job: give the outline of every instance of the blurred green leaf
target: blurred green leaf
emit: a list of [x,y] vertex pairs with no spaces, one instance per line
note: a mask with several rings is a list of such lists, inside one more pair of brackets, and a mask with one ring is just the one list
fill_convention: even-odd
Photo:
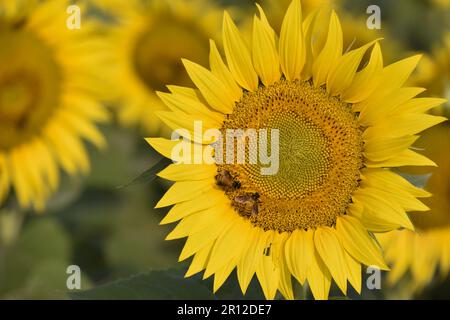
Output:
[[160,157],[154,165],[150,167],[136,178],[132,181],[120,187],[121,188],[129,187],[130,186],[140,184],[147,184],[153,181],[157,177],[157,173],[158,173],[171,163],[171,160],[164,158]]
[[155,299],[168,299],[172,300],[181,299],[214,299],[214,296],[209,288],[205,286],[201,279],[193,278],[185,278],[182,272],[178,270],[168,270],[166,271],[153,271],[146,273],[137,275],[127,279],[120,280],[89,290],[77,292],[69,293],[69,296],[74,299],[84,300],[91,299],[98,299],[102,300],[111,299],[134,299],[138,300]]
[[399,173],[400,175],[407,180],[412,184],[417,187],[420,188],[424,188],[427,186],[428,182],[432,175],[431,173],[427,174],[420,174],[422,175],[415,174],[411,174],[400,172]]
[[108,142],[108,146],[106,150],[99,151],[94,148],[90,148],[91,162],[91,174],[86,178],[85,183],[87,187],[96,188],[116,188],[130,181],[148,168],[150,163],[154,162],[153,158],[156,153],[152,153],[149,146],[146,153],[140,151],[146,144],[142,137],[132,131],[125,130],[117,127],[107,126],[102,130]]
[[10,292],[18,290],[26,285],[30,278],[36,271],[41,263],[50,261],[57,262],[64,266],[56,273],[52,274],[52,278],[60,274],[66,276],[65,272],[70,260],[71,254],[71,247],[70,240],[65,230],[55,221],[50,218],[35,217],[30,220],[15,244],[3,252],[0,258],[0,295],[4,295]]
[[[67,287],[66,283],[68,275],[65,272],[68,266],[67,262],[57,261],[46,261],[36,265],[23,287],[7,295],[7,299],[67,299]],[[90,281],[82,271],[81,274],[81,288],[88,289],[92,286]]]

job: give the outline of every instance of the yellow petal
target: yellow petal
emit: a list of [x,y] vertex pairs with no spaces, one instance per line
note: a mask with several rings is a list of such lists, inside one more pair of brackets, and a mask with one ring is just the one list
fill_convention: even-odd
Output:
[[250,53],[236,26],[227,12],[225,12],[223,22],[223,40],[226,57],[229,68],[237,83],[249,91],[255,91],[258,87],[258,77],[253,67]]
[[[209,208],[199,212],[196,212],[183,218],[171,232],[166,236],[166,240],[171,240],[178,239],[194,235],[198,233],[202,233],[209,228],[219,221],[221,222],[225,221],[228,216],[227,213],[227,209],[228,208],[224,207],[219,210],[216,208]],[[182,258],[185,250],[189,250],[188,242],[187,242],[180,257],[180,261],[186,258]]]
[[318,227],[314,234],[314,243],[317,251],[333,277],[336,283],[343,293],[346,294],[347,288],[347,275],[346,273],[347,269],[342,247],[338,237],[337,236],[334,228],[326,227]]
[[201,66],[195,63],[185,59],[182,59],[183,63],[192,81],[200,91],[205,99],[210,105],[213,108],[223,113],[231,113],[233,109],[235,100],[234,97],[230,96],[229,92],[226,87],[212,72]]
[[302,230],[295,230],[286,242],[285,249],[286,263],[290,271],[297,280],[303,285],[306,279],[307,275],[307,271],[311,265],[314,253],[313,231],[311,230],[306,231]]
[[[375,172],[368,171],[368,172],[364,174],[363,179],[361,185],[363,187],[372,187],[377,189],[388,197],[392,197],[394,199],[407,211],[427,211],[430,209],[426,206],[413,195],[409,191],[393,182],[388,178]],[[425,191],[421,189],[417,188],[419,191],[419,195],[424,196],[431,195]]]
[[281,68],[287,80],[291,80],[299,79],[306,59],[306,50],[303,36],[302,21],[302,13],[300,0],[293,0],[290,5],[287,11],[282,24],[280,35],[279,47]]
[[363,205],[365,209],[363,215],[362,221],[369,231],[380,232],[388,231],[402,227],[411,230],[415,230],[409,218],[401,206],[391,199],[384,197],[373,188],[359,188],[353,195],[353,200]]
[[204,247],[197,252],[194,257],[187,272],[186,271],[185,277],[189,277],[205,269],[207,264],[210,253],[211,250],[214,243],[210,243],[210,244]]
[[344,250],[344,255],[346,262],[347,268],[348,280],[353,287],[359,295],[361,292],[361,277],[362,279],[361,272],[361,264],[357,261]]
[[89,171],[90,167],[89,159],[86,150],[84,146],[74,132],[73,132],[68,128],[63,126],[59,121],[56,121],[49,125],[45,129],[44,135],[49,142],[51,146],[55,150],[54,154],[58,159],[64,169],[71,175],[73,175],[80,171],[85,174]]
[[160,223],[161,225],[172,223],[177,221],[191,214],[205,210],[213,207],[216,205],[224,205],[227,199],[221,190],[211,189],[208,193],[204,193],[197,197],[191,200],[179,203],[175,205],[171,209]]
[[263,256],[266,243],[266,238],[267,236],[265,232],[257,228],[253,228],[249,237],[250,237],[249,246],[243,255],[238,263],[237,270],[237,274],[241,291],[245,294],[249,284]]
[[399,175],[387,169],[369,169],[362,172],[364,178],[363,183],[370,185],[378,185],[383,186],[384,189],[389,191],[396,192],[400,191],[402,192],[406,192],[416,197],[429,197],[432,195],[430,193],[422,189],[417,187],[412,184],[407,180]]
[[233,259],[215,273],[214,278],[213,289],[213,293],[216,293],[220,288],[229,276],[236,266],[236,259]]
[[330,71],[327,78],[327,85],[326,83],[327,90],[331,95],[336,96],[342,94],[352,83],[362,59],[366,52],[377,40],[375,40],[357,49],[352,50],[340,57],[336,63]]
[[311,41],[306,45],[311,46],[312,54],[315,61],[319,55],[326,44],[329,28],[330,19],[332,12],[332,8],[327,4],[325,4],[320,7],[314,12],[310,13],[310,15],[314,15],[313,28],[311,36]]
[[157,174],[160,177],[167,180],[176,181],[192,181],[208,179],[213,179],[217,172],[217,165],[199,164],[171,164],[162,171]]
[[355,218],[346,215],[338,217],[336,224],[337,235],[338,235],[345,249],[353,258],[367,266],[376,265],[381,269],[388,270],[383,258],[381,249],[369,234],[359,220]]
[[209,262],[205,272],[205,277],[207,277],[220,269],[233,259],[237,262],[245,246],[248,245],[248,239],[249,229],[253,227],[248,221],[238,217],[231,226],[231,227],[221,234],[217,239],[211,254]]
[[[183,113],[178,112],[164,111],[156,111],[155,114],[166,124],[173,130],[179,130],[178,133],[186,139],[199,144],[210,144],[215,141],[216,138],[211,137],[211,139],[204,139],[203,130],[213,129],[219,129],[223,125],[219,121],[208,118],[202,115],[191,115]],[[201,130],[196,130],[196,125]]]
[[[231,215],[226,212],[229,209],[225,209],[218,212],[214,212],[213,214],[220,223],[216,222],[210,225],[198,232],[190,234],[189,229],[184,233],[188,235],[188,237],[179,258],[179,261],[183,261],[212,243],[216,243],[215,242],[219,235],[229,228],[231,224],[235,219],[236,217]],[[181,236],[183,237],[187,235]]]
[[398,282],[410,268],[414,249],[413,247],[415,234],[407,230],[403,230],[399,231],[393,231],[388,233],[378,234],[377,237],[385,250],[385,256],[390,265],[392,265],[391,270],[388,274],[388,281],[390,284],[394,284]]
[[54,191],[57,189],[59,182],[59,169],[54,157],[46,144],[41,140],[37,140],[35,143],[36,151],[36,155],[38,155],[41,163],[41,170],[45,173],[46,177],[50,190]]
[[169,206],[181,202],[190,200],[203,194],[207,192],[214,187],[214,182],[207,180],[200,180],[198,181],[186,181],[178,182],[174,183],[159,201],[155,208],[160,208]]
[[315,251],[310,268],[308,270],[308,275],[307,277],[309,286],[311,289],[313,295],[316,300],[324,300],[328,299],[329,292],[331,284],[331,275],[329,271],[321,259],[318,253]]
[[225,85],[228,90],[229,94],[234,101],[238,101],[242,96],[242,90],[237,84],[228,68],[225,64],[220,54],[214,41],[210,39],[210,67],[213,74]]
[[370,127],[364,131],[363,136],[365,140],[373,139],[377,137],[396,137],[412,135],[419,133],[422,131],[447,120],[445,117],[441,117],[424,114],[400,114],[388,117],[381,120],[374,126]]
[[424,156],[409,149],[402,152],[387,160],[379,162],[367,162],[366,165],[369,168],[387,168],[391,167],[414,166],[432,166],[437,167],[436,163]]
[[172,94],[180,96],[191,99],[196,100],[201,102],[202,98],[200,91],[197,89],[186,87],[174,85],[168,85],[166,86]]
[[[159,153],[165,157],[169,159],[172,157],[172,151],[174,147],[180,143],[180,141],[178,140],[170,140],[162,138],[146,138],[147,143]],[[188,148],[191,149],[191,143],[189,143],[183,142],[190,147]]]
[[385,93],[402,87],[416,67],[420,60],[422,55],[416,55],[399,61],[389,65],[383,69],[382,76],[379,86],[375,92],[376,94],[381,95]]
[[318,14],[317,10],[308,15],[304,20],[302,24],[302,28],[304,36],[305,52],[305,63],[303,67],[302,74],[302,80],[309,80],[312,76],[312,65],[314,61],[314,58],[312,50],[312,40],[314,28],[314,23],[316,18]]
[[13,185],[16,196],[20,206],[24,208],[28,208],[31,201],[31,194],[29,184],[22,168],[24,166],[24,162],[22,154],[22,148],[19,147],[12,150],[10,155],[11,157],[10,163],[11,177],[11,181]]
[[189,96],[182,94],[177,93],[173,94],[160,92],[156,92],[158,96],[163,102],[171,111],[186,114],[198,115],[202,118],[206,117],[210,120],[222,122],[224,118],[224,115],[211,110],[204,104],[195,97]]
[[365,68],[358,72],[357,72],[351,85],[343,92],[342,97],[343,101],[350,103],[356,103],[360,102],[364,100],[372,94],[377,87],[380,81],[383,67],[383,61],[382,54],[380,46],[378,42],[376,42],[372,50],[369,62]]
[[400,105],[408,101],[416,96],[426,90],[422,88],[416,88],[412,87],[410,88],[402,88],[393,91],[385,96],[382,96],[379,98],[374,97],[371,101],[366,103],[361,109],[360,112],[359,121],[362,126],[368,126],[377,124],[381,120],[392,114],[398,114],[396,108]]
[[4,154],[0,153],[0,205],[5,200],[9,192],[10,186],[10,176],[9,171],[7,165],[6,157]]
[[394,156],[407,149],[418,139],[418,136],[403,136],[405,137],[393,138],[377,138],[365,141],[365,145],[364,152],[365,157],[373,161],[383,161],[393,157]]
[[294,296],[292,287],[291,274],[288,268],[286,263],[285,248],[285,244],[288,237],[287,231],[282,233],[277,233],[275,234],[272,246],[272,255],[275,267],[279,270],[279,280],[278,289],[285,299],[292,300],[294,299]]
[[[277,291],[279,280],[279,270],[275,267],[272,256],[264,254],[261,260],[256,268],[256,274],[266,299],[270,300],[274,299]],[[271,247],[274,232],[269,231],[266,237],[265,249]]]
[[326,81],[329,73],[334,66],[335,66],[342,54],[343,40],[342,35],[342,31],[340,23],[338,17],[334,11],[333,11],[331,15],[329,26],[328,34],[326,43],[321,52],[315,61],[313,65],[313,80],[315,86],[319,86],[323,85]]
[[253,33],[253,51],[252,49],[254,67],[264,85],[268,86],[279,80],[281,76],[279,65],[279,59],[274,37],[273,36],[270,26],[266,25],[255,16],[254,18]]
[[408,101],[401,105],[396,108],[396,112],[399,113],[407,112],[410,113],[424,113],[430,110],[431,109],[443,104],[447,102],[447,100],[446,99],[434,98],[416,98],[409,101]]

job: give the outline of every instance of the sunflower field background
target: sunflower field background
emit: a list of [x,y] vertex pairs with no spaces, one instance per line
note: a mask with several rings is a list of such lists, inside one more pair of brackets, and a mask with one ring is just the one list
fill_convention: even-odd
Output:
[[[247,293],[243,297],[234,273],[217,293],[212,293],[212,279],[203,281],[200,275],[183,279],[189,263],[177,261],[185,240],[164,241],[173,226],[159,224],[169,209],[153,209],[170,184],[155,175],[168,163],[142,139],[153,134],[169,137],[170,130],[153,113],[164,108],[154,91],[167,91],[164,84],[191,85],[180,58],[192,59],[203,65],[207,64],[210,38],[220,41],[223,9],[231,12],[241,30],[249,30],[256,7],[251,0],[94,0],[78,1],[0,0],[0,299],[193,299],[263,299],[264,295],[254,278]],[[406,168],[404,173],[416,186],[424,187],[435,195],[426,203],[431,209],[431,222],[424,222],[423,237],[401,234],[395,240],[379,239],[380,243],[387,242],[386,258],[394,274],[383,273],[382,290],[362,290],[361,295],[348,294],[353,299],[450,299],[450,279],[444,269],[450,267],[450,210],[450,131],[448,123],[444,122],[424,133],[417,146],[440,167],[421,170]],[[390,63],[417,53],[424,53],[423,59],[409,81],[411,86],[426,87],[428,96],[450,98],[450,0],[335,0],[331,3],[340,17],[344,32],[344,47],[354,46],[382,37],[385,61]],[[46,172],[43,185],[33,179],[25,180],[2,168],[3,160],[16,154],[15,163],[30,161],[23,171],[39,165],[38,144],[31,149],[10,153],[13,138],[33,140],[22,132],[8,131],[7,122],[10,118],[16,121],[15,114],[5,106],[12,101],[21,107],[21,95],[7,86],[8,65],[31,66],[49,82],[48,96],[62,92],[67,105],[76,104],[85,105],[83,116],[66,114],[53,118],[54,126],[47,133],[58,138],[51,142],[61,151],[61,165]],[[19,47],[24,56],[9,53],[21,41],[8,40],[8,28],[26,30],[44,35],[50,46],[61,50],[61,69],[68,74],[68,84],[56,81],[30,61],[40,58],[41,51],[26,52],[27,46]],[[282,19],[290,1],[280,0],[260,0],[276,32],[281,28]],[[70,4],[81,8],[80,30],[69,30],[49,24],[67,20],[71,13],[65,10]],[[366,26],[368,5],[377,5],[381,8],[382,30],[369,30]],[[68,290],[66,268],[71,265],[79,266],[81,271],[81,290]],[[310,11],[329,1],[310,0],[302,2],[303,10]],[[433,110],[433,114],[449,117],[449,103]],[[6,179],[14,181],[15,187],[2,192]],[[339,291],[333,288],[329,297],[339,296]],[[45,108],[38,105],[35,112],[46,113]],[[34,95],[24,102],[33,105]],[[423,261],[415,262],[412,257],[421,256]]]

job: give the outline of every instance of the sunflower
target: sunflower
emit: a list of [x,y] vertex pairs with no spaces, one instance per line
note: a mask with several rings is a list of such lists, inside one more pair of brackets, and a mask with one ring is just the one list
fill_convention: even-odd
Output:
[[[427,88],[432,96],[445,96],[446,98],[450,97],[450,32],[445,34],[441,43],[433,48],[431,55],[427,55],[421,62],[411,78],[410,84],[419,85]],[[441,114],[445,114],[447,117],[450,113],[450,105],[448,103],[436,109],[434,113]]]
[[[362,266],[374,265],[387,270],[381,250],[371,234],[400,228],[415,229],[406,212],[429,210],[416,198],[429,196],[390,169],[403,166],[435,166],[434,162],[410,149],[421,131],[445,120],[445,118],[423,114],[427,110],[442,103],[443,99],[413,98],[424,90],[402,86],[419,61],[419,55],[383,67],[381,48],[377,40],[343,54],[342,28],[335,11],[330,11],[326,23],[328,33],[323,33],[322,11],[316,11],[303,20],[300,0],[294,0],[287,10],[279,38],[270,25],[262,8],[258,6],[260,16],[255,16],[252,41],[249,48],[228,13],[223,17],[223,45],[226,59],[225,63],[214,41],[210,41],[210,70],[188,60],[182,60],[197,89],[169,86],[171,93],[157,93],[170,110],[157,113],[164,122],[184,136],[184,140],[169,140],[162,138],[147,138],[148,143],[165,157],[175,159],[181,151],[196,159],[204,155],[208,161],[194,164],[178,161],[160,172],[158,176],[175,182],[157,204],[157,208],[173,206],[161,223],[166,224],[181,220],[166,239],[187,238],[179,260],[193,258],[186,277],[205,270],[204,279],[214,275],[214,291],[218,290],[235,268],[241,289],[244,294],[255,272],[266,298],[273,299],[278,291],[286,298],[293,299],[292,276],[303,286],[307,280],[315,299],[326,299],[333,279],[345,295],[349,283],[360,293]],[[279,132],[279,144],[273,146],[279,155],[279,168],[276,174],[262,175],[263,163],[226,164],[209,158],[217,155],[211,145],[220,141],[213,137],[205,142],[195,129],[194,121],[200,121],[204,129],[217,128],[221,133],[231,129],[259,129]],[[362,68],[359,63],[370,50],[369,62]]]
[[[378,236],[382,245],[385,249],[387,262],[393,267],[388,277],[388,284],[393,285],[404,279],[409,274],[411,280],[407,282],[412,292],[418,292],[431,282],[437,270],[444,279],[450,270],[450,164],[448,160],[450,156],[448,148],[442,144],[450,142],[450,126],[446,123],[432,129],[421,138],[420,145],[425,147],[426,154],[434,158],[439,166],[433,170],[426,189],[433,193],[432,201],[426,198],[425,204],[431,208],[431,214],[424,215],[413,213],[411,217],[417,230],[417,234],[406,230],[392,232]],[[424,173],[416,170],[415,173]]]
[[91,35],[96,28],[85,21],[80,30],[69,30],[66,26],[66,9],[70,4],[65,1],[46,1],[34,6],[35,1],[18,1],[15,6],[11,0],[0,3],[0,206],[13,188],[21,208],[42,210],[47,199],[58,187],[60,174],[58,168],[62,167],[69,175],[88,171],[89,165],[88,156],[81,139],[85,138],[101,148],[106,144],[94,123],[105,121],[108,115],[102,106],[94,97],[105,92],[95,75],[101,74],[101,54],[96,52],[98,44]]
[[113,48],[111,52],[114,68],[115,90],[118,94],[117,114],[120,124],[124,126],[138,126],[146,133],[156,133],[160,128],[161,122],[155,115],[155,111],[166,108],[154,93],[157,90],[163,90],[162,83],[176,83],[182,85],[191,85],[191,81],[185,74],[179,57],[183,56],[206,63],[208,59],[208,39],[220,33],[219,25],[215,22],[219,16],[219,11],[210,4],[202,0],[187,1],[183,0],[149,0],[113,1],[95,0],[97,6],[113,17],[117,23],[111,25],[109,36]]

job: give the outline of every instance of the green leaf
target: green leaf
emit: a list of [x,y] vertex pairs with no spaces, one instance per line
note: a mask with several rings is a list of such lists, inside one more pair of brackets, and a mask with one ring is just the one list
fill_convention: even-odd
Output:
[[184,272],[174,269],[165,271],[152,271],[134,276],[127,279],[119,280],[90,290],[68,293],[72,299],[81,300],[97,299],[100,300],[114,300],[118,299],[135,300],[166,299],[170,300],[185,299],[193,300],[206,299],[214,299],[211,289],[206,286],[200,278],[184,278]]
[[72,248],[69,236],[62,226],[54,220],[48,217],[34,217],[29,220],[20,236],[15,244],[6,250],[2,256],[0,267],[0,295],[6,295],[10,293],[26,286],[29,279],[36,272],[38,265],[50,261],[54,261],[65,267],[61,267],[59,273],[65,276],[65,269],[69,264]]
[[412,184],[417,187],[420,188],[425,188],[428,183],[429,180],[432,175],[431,173],[427,174],[410,174],[402,172],[399,172],[400,175],[407,180]]
[[149,168],[137,177],[132,181],[124,185],[119,187],[119,188],[123,188],[139,184],[147,184],[151,182],[157,177],[157,173],[161,171],[171,163],[171,160],[161,157],[160,157],[154,165]]

